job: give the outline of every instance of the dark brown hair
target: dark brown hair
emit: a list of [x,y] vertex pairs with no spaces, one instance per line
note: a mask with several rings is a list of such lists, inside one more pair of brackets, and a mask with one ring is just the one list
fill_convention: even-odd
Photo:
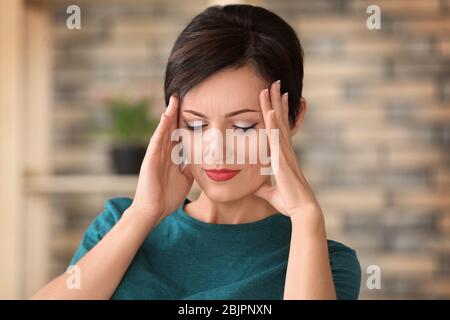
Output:
[[165,76],[164,91],[167,106],[170,96],[174,95],[182,99],[189,90],[209,76],[222,69],[230,67],[240,67],[249,63],[268,83],[281,79],[281,93],[289,92],[289,123],[293,125],[299,112],[303,83],[303,50],[296,33],[290,25],[277,15],[259,6],[242,5],[211,6],[196,16],[186,27],[177,38],[168,60]]

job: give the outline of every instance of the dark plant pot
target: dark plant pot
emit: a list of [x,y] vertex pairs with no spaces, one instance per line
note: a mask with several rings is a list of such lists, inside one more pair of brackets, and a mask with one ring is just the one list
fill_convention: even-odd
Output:
[[146,146],[130,145],[119,145],[111,147],[111,155],[114,169],[117,174],[138,174],[146,151]]

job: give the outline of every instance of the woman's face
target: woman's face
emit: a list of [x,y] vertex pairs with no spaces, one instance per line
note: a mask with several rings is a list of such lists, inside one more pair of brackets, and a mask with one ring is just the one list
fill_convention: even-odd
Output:
[[[244,131],[252,128],[257,131],[252,133],[258,136],[263,134],[265,126],[259,101],[260,92],[270,85],[247,66],[236,69],[224,69],[214,74],[190,90],[184,97],[181,102],[179,122],[179,128],[188,129],[188,139],[190,143],[187,153],[200,152],[202,161],[186,165],[185,170],[190,170],[198,184],[210,199],[221,202],[237,200],[255,192],[270,176],[261,174],[261,167],[269,167],[261,164],[259,154],[256,162],[250,159],[255,149],[251,149],[248,143],[251,139],[246,139],[245,147],[241,149],[241,156],[245,157],[245,163],[237,163],[238,156],[237,137],[253,131]],[[215,140],[206,142],[204,133],[210,129],[215,129],[222,133],[223,147]],[[214,148],[218,149],[222,148],[223,156],[222,162],[211,158],[211,152]],[[233,144],[226,140],[226,129],[234,133]],[[233,153],[234,163],[226,163],[226,156],[227,152]],[[200,145],[193,135],[203,133],[203,143]],[[230,149],[230,145],[234,145],[234,149]],[[267,148],[267,138],[264,142]],[[228,172],[220,169],[232,170]],[[260,148],[255,151],[259,153]]]

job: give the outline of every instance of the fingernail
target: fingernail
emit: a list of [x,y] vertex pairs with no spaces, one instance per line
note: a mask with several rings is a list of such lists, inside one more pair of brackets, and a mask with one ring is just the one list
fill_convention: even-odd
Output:
[[278,81],[274,82],[275,88],[276,90],[280,92],[281,88],[281,80],[276,80]]
[[268,98],[269,96],[269,90],[267,89],[265,89],[264,92],[265,97]]
[[288,92],[287,92],[283,94],[283,96],[287,101],[288,97]]

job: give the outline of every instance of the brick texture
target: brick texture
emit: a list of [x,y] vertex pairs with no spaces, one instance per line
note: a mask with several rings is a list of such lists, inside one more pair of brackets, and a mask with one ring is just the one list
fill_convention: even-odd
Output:
[[[281,15],[295,28],[305,49],[305,83],[304,96],[310,104],[303,129],[295,140],[300,162],[326,214],[329,238],[344,242],[357,250],[363,271],[361,298],[373,299],[390,298],[450,298],[450,2],[437,0],[401,0],[367,1],[363,0],[317,1],[286,0],[282,1],[251,1]],[[190,19],[211,3],[206,1],[134,1],[79,1],[82,11],[82,30],[65,29],[65,3],[58,1],[52,6],[55,39],[54,136],[56,151],[54,159],[56,171],[60,173],[105,173],[110,171],[106,147],[93,139],[89,132],[104,123],[104,110],[96,98],[125,89],[139,94],[148,89],[153,96],[155,113],[161,110],[164,67],[175,38]],[[78,239],[80,228],[87,225],[79,221],[81,199],[74,204],[68,199],[57,199],[69,218],[60,227],[75,229],[69,238]],[[381,30],[368,30],[366,26],[366,9],[372,3],[381,7]],[[366,286],[368,265],[379,265],[382,273],[382,289],[369,290]],[[102,196],[87,199],[85,212],[96,213]],[[63,241],[54,249],[65,259],[73,241]]]

